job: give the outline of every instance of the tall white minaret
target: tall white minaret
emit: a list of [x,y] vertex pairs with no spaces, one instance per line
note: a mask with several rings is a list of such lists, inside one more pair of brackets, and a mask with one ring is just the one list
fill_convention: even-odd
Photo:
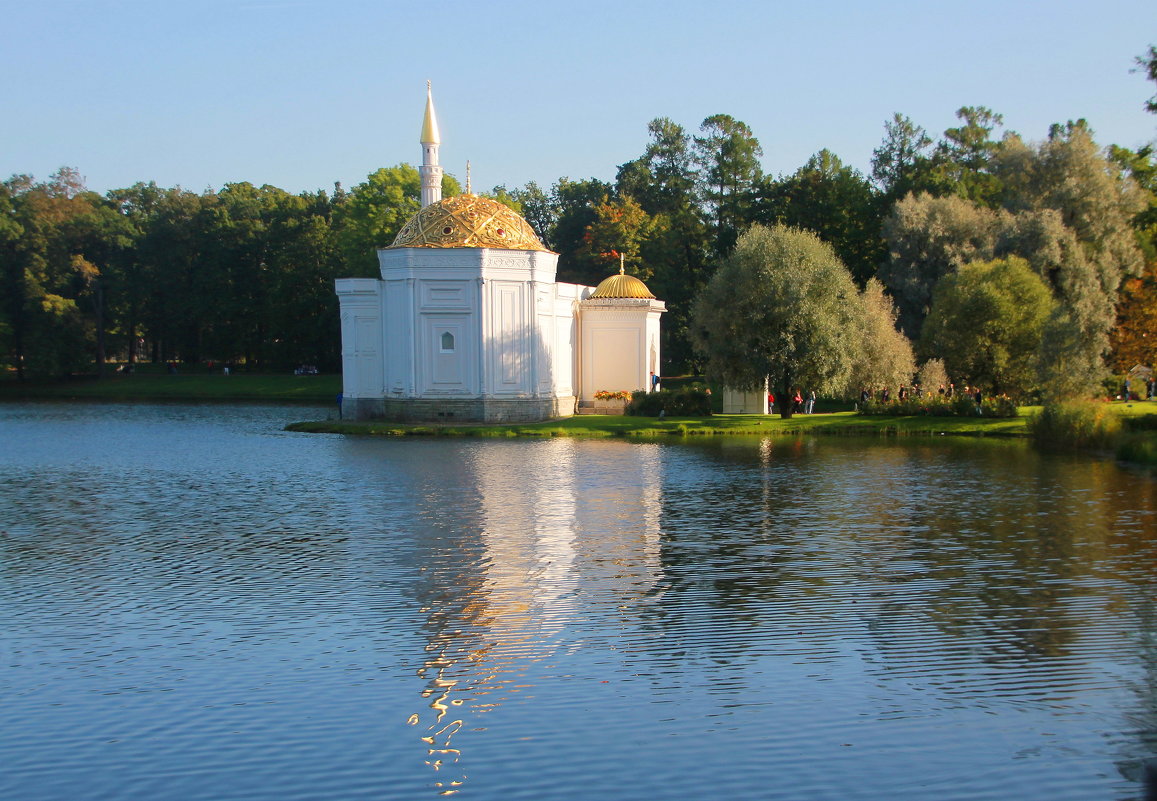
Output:
[[423,152],[423,160],[419,170],[421,182],[421,204],[423,208],[441,200],[442,169],[439,165],[438,152],[441,141],[432,98],[431,84],[427,80],[427,99],[421,135],[421,141]]

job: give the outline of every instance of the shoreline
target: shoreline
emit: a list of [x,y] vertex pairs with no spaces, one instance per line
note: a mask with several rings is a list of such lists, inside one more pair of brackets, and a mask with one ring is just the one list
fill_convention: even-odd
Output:
[[[328,419],[294,422],[285,426],[284,431],[353,436],[404,436],[502,438],[612,438],[674,442],[684,438],[825,436],[994,438],[1032,441],[1027,422],[1041,407],[1021,407],[1015,418],[938,417],[922,415],[861,415],[853,411],[823,412],[811,415],[797,414],[785,419],[775,415],[723,415],[661,418],[602,415],[580,415],[536,423],[406,423],[379,421],[354,422],[341,420],[337,404],[342,378],[337,374],[311,375],[190,372],[175,375],[150,372],[102,377],[81,376],[70,379],[18,382],[10,377],[0,381],[0,403],[28,401],[151,403],[236,403],[326,407],[332,410]],[[1085,454],[1094,458],[1113,458],[1138,467],[1157,467],[1157,424],[1130,425],[1097,447],[1033,442],[1034,447]],[[1121,419],[1152,415],[1157,423],[1157,403],[1134,401],[1105,404]]]
[[18,382],[14,379],[0,380],[0,401],[45,400],[78,401],[175,402],[257,402],[337,406],[336,398],[341,391],[341,375],[239,374],[226,375],[219,373],[193,372],[174,374],[143,372],[131,375],[79,376],[71,379]]
[[349,421],[335,420],[294,422],[285,427],[287,431],[362,436],[434,436],[503,438],[526,437],[550,438],[559,436],[600,438],[665,439],[676,437],[831,435],[854,436],[943,436],[1028,438],[1027,417],[986,419],[919,416],[862,416],[855,412],[833,412],[785,417],[756,415],[714,415],[710,417],[673,417],[663,418],[603,415],[580,415],[537,423],[487,424],[402,423],[383,421]]

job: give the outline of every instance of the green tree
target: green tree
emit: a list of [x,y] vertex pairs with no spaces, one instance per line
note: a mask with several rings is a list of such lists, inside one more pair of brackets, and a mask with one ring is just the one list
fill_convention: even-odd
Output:
[[778,223],[813,231],[832,246],[861,286],[874,275],[885,254],[885,244],[880,234],[881,226],[880,203],[871,185],[860,172],[845,164],[831,151],[824,149],[812,156],[806,164],[789,177],[765,182],[756,204],[755,218],[764,225]]
[[629,196],[616,200],[605,197],[593,205],[594,219],[585,232],[581,254],[592,264],[601,265],[604,277],[616,271],[620,264],[620,255],[629,273],[645,281],[650,280],[654,270],[639,258],[641,245],[654,229],[655,223],[635,200]]
[[344,275],[344,268],[332,229],[332,203],[323,191],[298,195],[280,194],[268,212],[271,234],[266,259],[268,267],[268,309],[265,315],[266,339],[260,344],[263,363],[283,369],[289,369],[302,364],[313,365],[324,371],[340,368],[340,335],[338,302],[334,290],[334,279]]
[[545,192],[536,182],[531,181],[521,188],[510,190],[510,197],[517,202],[522,210],[522,215],[546,247],[557,252],[558,248],[552,240],[560,211],[557,199],[553,193]]
[[1061,256],[1044,269],[1037,255],[1019,251],[1048,279],[1061,305],[1050,323],[1053,328],[1045,338],[1050,350],[1044,362],[1068,388],[1083,385],[1087,391],[1099,382],[1109,345],[1108,335],[1115,322],[1119,289],[1124,278],[1140,273],[1143,261],[1132,222],[1147,207],[1145,193],[1096,145],[1091,131],[1083,121],[1051,126],[1048,139],[1034,147],[1013,136],[1007,137],[998,158],[994,160],[994,171],[1004,186],[1003,205],[1018,216],[1034,213],[1044,220],[1051,214],[1069,236],[1053,235]]
[[942,278],[955,272],[968,262],[992,259],[996,234],[1001,222],[1000,214],[956,196],[937,197],[923,193],[909,196],[897,202],[883,224],[883,233],[888,249],[888,259],[880,266],[879,277],[898,304],[900,326],[909,337],[918,338],[931,304],[934,288]]
[[1132,179],[1142,192],[1145,198],[1145,206],[1133,219],[1132,223],[1145,259],[1149,263],[1157,262],[1157,160],[1153,145],[1149,144],[1133,150],[1113,145],[1109,149],[1109,157],[1121,169],[1123,174]]
[[612,187],[605,182],[594,179],[574,181],[564,177],[559,179],[552,188],[552,203],[557,212],[549,240],[554,250],[560,254],[558,269],[559,280],[585,285],[597,283],[605,276],[605,262],[600,258],[594,257],[586,244],[586,237],[589,227],[597,221],[596,207],[606,197],[612,196]]
[[956,114],[962,125],[946,130],[943,138],[936,147],[933,158],[938,180],[945,189],[971,201],[990,207],[999,205],[1002,188],[1000,179],[991,171],[991,162],[1000,147],[1000,141],[993,138],[993,133],[1003,125],[1003,116],[984,107],[964,106]]
[[[710,377],[738,389],[755,389],[767,380],[777,395],[785,396],[798,387],[833,393],[846,390],[858,344],[849,332],[856,331],[860,317],[858,294],[850,274],[829,246],[812,233],[781,226],[769,228],[756,225],[741,236],[732,254],[723,262],[694,307],[694,332],[697,344],[706,359]],[[791,406],[785,403],[782,415],[791,416]]]
[[641,157],[620,167],[616,184],[619,197],[635,199],[650,216],[652,223],[646,237],[640,243],[640,261],[654,274],[648,285],[657,296],[667,301],[668,309],[662,330],[664,359],[669,370],[676,374],[698,371],[701,366],[691,343],[690,332],[691,310],[694,300],[705,286],[710,275],[708,231],[696,193],[698,176],[693,140],[682,127],[666,118],[657,118],[648,124],[650,141]]
[[632,196],[649,215],[665,214],[674,215],[686,212],[695,202],[694,196],[697,178],[695,156],[692,139],[681,126],[666,118],[656,118],[647,125],[651,139],[642,157],[619,167],[616,183],[618,194]]
[[18,219],[17,202],[13,199],[14,187],[10,181],[0,183],[0,366],[10,366],[16,368],[18,377],[23,378],[23,347],[19,337],[25,308],[24,271],[18,255],[19,243],[24,230]]
[[[378,169],[350,191],[348,196],[336,209],[335,227],[340,248],[351,275],[369,277],[376,275],[378,268],[376,250],[391,244],[401,228],[420,208],[420,177],[416,168],[404,163],[394,167]],[[448,174],[443,174],[442,195],[448,197],[459,194],[461,190],[457,180]]]
[[891,299],[885,292],[882,283],[874,278],[870,278],[859,297],[860,318],[857,322],[855,342],[859,346],[855,356],[849,387],[870,389],[908,385],[917,369],[911,343],[896,327],[898,313]]
[[714,249],[717,256],[728,253],[736,241],[737,236],[753,220],[751,211],[755,193],[763,173],[759,161],[764,152],[749,126],[723,113],[705,118],[700,128],[702,135],[694,138],[694,151],[703,201],[714,223]]
[[872,176],[883,195],[892,202],[912,192],[933,191],[936,185],[931,148],[933,141],[924,128],[917,125],[909,118],[896,112],[891,120],[885,122],[885,137],[880,146],[872,152]]
[[91,369],[96,352],[94,289],[99,287],[100,266],[84,256],[86,248],[96,259],[96,242],[91,234],[103,202],[99,195],[87,191],[77,169],[63,167],[46,181],[38,183],[28,176],[14,176],[5,182],[6,234],[0,244],[4,263],[0,270],[0,294],[3,298],[3,317],[9,356],[5,359],[14,365],[20,379],[29,371],[45,374],[63,374]]
[[200,345],[203,326],[212,316],[221,290],[214,287],[213,278],[203,271],[202,251],[206,245],[204,208],[217,200],[214,192],[201,195],[178,188],[161,190],[156,196],[147,195],[140,206],[147,219],[136,248],[139,276],[146,300],[140,311],[140,324],[149,358],[154,361],[167,361],[196,352]]
[[[1150,45],[1146,54],[1137,58],[1136,62],[1138,66],[1147,76],[1150,81],[1157,83],[1157,46]],[[1146,110],[1152,113],[1157,113],[1157,93],[1145,102],[1145,106]]]
[[488,193],[480,193],[480,195],[494,200],[506,206],[522,217],[523,212],[522,203],[514,193],[509,190],[503,185],[497,185]]
[[921,354],[927,358],[940,357],[950,374],[993,393],[1006,393],[1014,397],[1023,397],[1035,388],[1037,380],[1037,351],[1055,304],[1050,289],[1023,259],[1013,258],[966,264],[957,273],[944,277],[936,288],[932,308],[924,327],[920,343]]

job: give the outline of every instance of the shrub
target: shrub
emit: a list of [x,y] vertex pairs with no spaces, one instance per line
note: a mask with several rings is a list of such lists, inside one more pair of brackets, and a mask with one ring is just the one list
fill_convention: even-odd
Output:
[[663,412],[670,416],[711,416],[711,396],[703,389],[691,387],[674,390],[665,389],[655,392],[635,395],[624,411],[627,415],[657,417]]
[[[902,401],[891,401],[886,403],[873,399],[862,404],[859,411],[864,415],[930,416],[945,417],[958,416],[967,417],[976,416],[976,405],[971,395],[960,394],[950,399],[938,394],[926,394],[922,397],[910,397]],[[1016,404],[1007,395],[994,398],[986,398],[982,404],[983,416],[994,417],[1016,417],[1018,413]]]
[[1113,448],[1121,428],[1120,418],[1112,412],[1109,404],[1093,402],[1069,402],[1048,404],[1028,421],[1028,430],[1038,444],[1045,447],[1100,448]]
[[982,404],[983,415],[987,417],[1008,418],[1012,418],[1017,416],[1018,412],[1016,403],[1007,396],[1002,395],[994,398],[985,398]]

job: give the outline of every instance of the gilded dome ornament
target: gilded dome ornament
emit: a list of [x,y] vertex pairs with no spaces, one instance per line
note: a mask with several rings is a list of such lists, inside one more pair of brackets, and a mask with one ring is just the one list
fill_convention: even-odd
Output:
[[644,282],[637,277],[625,274],[625,268],[621,260],[619,274],[613,275],[603,280],[589,297],[598,298],[656,299],[647,287]]
[[445,198],[422,209],[402,227],[390,248],[494,248],[548,252],[527,222],[510,208],[494,200],[470,194],[462,194],[449,198]]

